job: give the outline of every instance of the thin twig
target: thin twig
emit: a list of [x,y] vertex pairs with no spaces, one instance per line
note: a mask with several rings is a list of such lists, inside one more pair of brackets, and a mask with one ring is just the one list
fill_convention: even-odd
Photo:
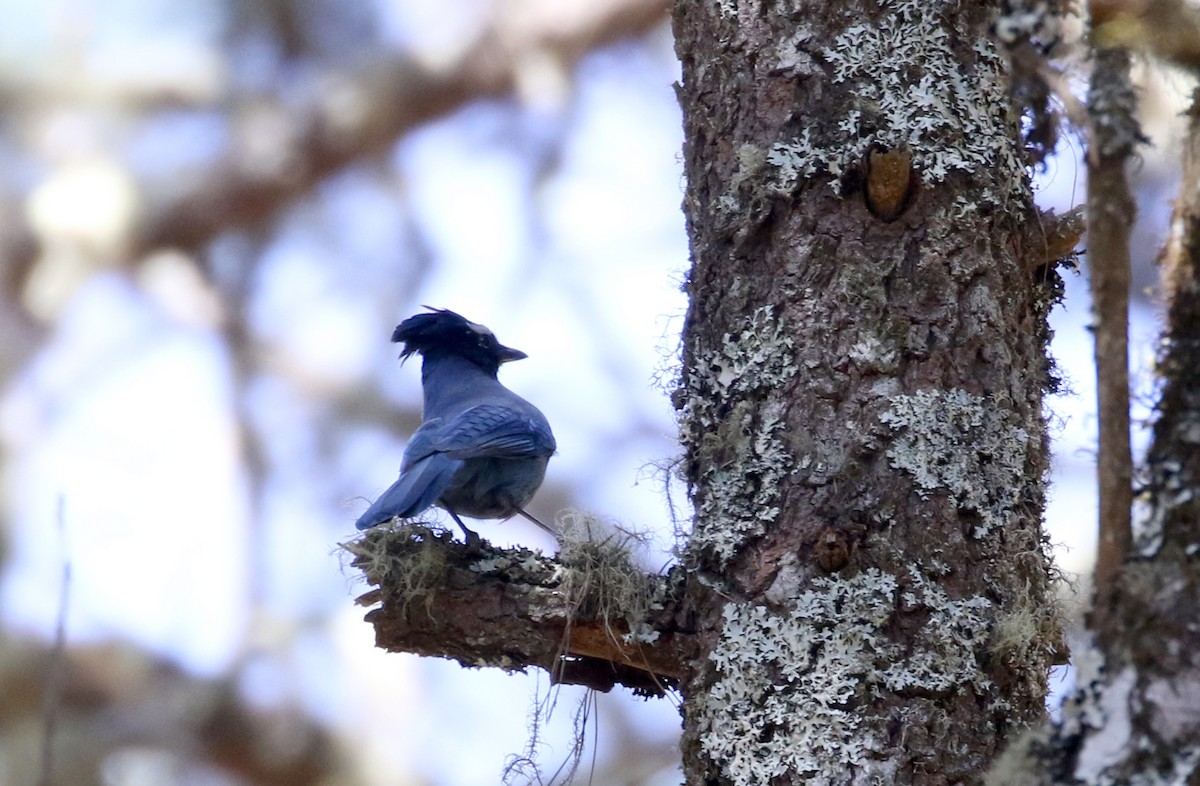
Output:
[[65,502],[60,494],[56,508],[56,523],[62,550],[62,571],[60,585],[60,597],[54,643],[47,675],[43,707],[43,731],[40,774],[37,786],[51,786],[53,782],[53,746],[56,733],[58,714],[61,704],[65,673],[66,641],[66,625],[71,575],[71,565],[68,553],[65,520]]

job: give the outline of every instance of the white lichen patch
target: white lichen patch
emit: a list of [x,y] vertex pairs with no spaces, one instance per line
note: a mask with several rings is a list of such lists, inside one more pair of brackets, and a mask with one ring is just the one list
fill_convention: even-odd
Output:
[[1095,694],[1094,711],[1102,720],[1092,717],[1089,730],[1077,759],[1075,777],[1085,783],[1096,783],[1103,770],[1120,762],[1128,754],[1133,735],[1133,729],[1129,699],[1137,680],[1136,670],[1127,667],[1115,675]]
[[681,431],[707,458],[696,505],[696,526],[691,546],[714,556],[721,565],[727,562],[749,538],[761,535],[769,523],[776,520],[780,511],[779,491],[796,464],[784,438],[786,426],[783,393],[785,384],[797,373],[793,340],[770,307],[759,307],[747,319],[741,330],[726,334],[717,349],[699,357],[687,381],[688,394],[681,418]]
[[883,683],[896,692],[917,687],[923,691],[946,691],[959,686],[972,685],[980,695],[992,684],[981,670],[977,655],[986,644],[991,631],[992,617],[990,613],[993,604],[986,598],[976,596],[954,601],[938,586],[912,569],[910,573],[911,586],[902,593],[903,608],[922,610],[929,614],[929,619],[919,637],[920,645],[906,658],[891,665],[883,672]]
[[1103,677],[1106,667],[1104,656],[1092,640],[1091,634],[1083,636],[1083,641],[1073,644],[1071,658],[1075,671],[1075,690],[1064,699],[1061,713],[1060,732],[1063,736],[1078,737],[1091,730],[1103,727],[1106,717],[1101,701],[1104,686]]
[[[1178,750],[1170,759],[1169,770],[1164,772],[1154,771],[1138,772],[1124,782],[1127,786],[1189,786],[1195,782],[1194,777],[1200,766],[1200,748],[1189,746]],[[1105,786],[1117,786],[1121,781],[1106,775],[1099,782]]]
[[981,200],[999,206],[1027,188],[1015,139],[1015,123],[1005,87],[1006,60],[991,41],[980,36],[966,58],[954,49],[955,36],[947,27],[949,0],[895,0],[880,2],[881,10],[876,23],[851,25],[819,54],[833,68],[833,82],[846,84],[846,94],[855,98],[845,103],[842,116],[833,119],[837,131],[819,139],[806,128],[797,139],[776,142],[767,159],[778,168],[779,187],[789,189],[798,180],[824,171],[834,189],[840,189],[840,179],[847,170],[858,165],[874,145],[892,150],[903,146],[912,151],[914,168],[925,183],[942,182],[952,171],[970,174],[984,187]]
[[642,622],[631,625],[630,631],[622,635],[621,639],[624,644],[629,645],[644,644],[648,645],[657,642],[661,635],[659,631],[653,628],[649,624]]
[[481,575],[503,575],[513,579],[545,581],[560,581],[563,571],[562,566],[536,553],[526,550],[516,552],[497,552],[476,560],[468,565],[468,570]]
[[[812,141],[810,129],[806,127],[801,132],[801,136],[791,143],[776,143],[768,153],[766,161],[778,169],[778,182],[789,189],[798,179],[813,176],[818,170],[818,164],[823,162],[827,156],[826,151],[819,151]],[[838,164],[839,172],[843,165]]]
[[1006,0],[997,15],[993,25],[997,39],[1007,47],[1014,48],[1022,42],[1029,42],[1041,52],[1047,53],[1059,39],[1061,34],[1061,18],[1054,3],[1049,0]]
[[764,534],[766,525],[776,520],[780,514],[779,489],[794,467],[794,461],[782,438],[785,424],[782,418],[782,405],[774,403],[763,406],[756,431],[750,410],[740,409],[735,415],[743,422],[734,426],[743,434],[734,442],[728,461],[706,471],[705,490],[697,500],[697,528],[693,536],[693,546],[703,549],[725,564],[748,539]]
[[1134,500],[1133,515],[1134,542],[1139,555],[1146,558],[1155,556],[1163,544],[1168,517],[1178,507],[1192,504],[1196,496],[1195,485],[1184,471],[1183,464],[1176,460],[1165,460],[1154,463],[1149,469],[1149,482],[1144,484],[1146,489]]
[[1027,431],[1013,422],[1013,415],[982,398],[958,389],[946,391],[930,390],[895,397],[880,419],[896,433],[887,454],[892,467],[910,472],[923,496],[941,488],[949,492],[959,508],[977,512],[979,521],[972,534],[982,538],[994,528],[1004,525],[1015,512],[1020,501],[1030,437]]
[[1197,720],[1197,712],[1200,708],[1200,683],[1195,682],[1193,674],[1174,679],[1153,678],[1145,688],[1143,694],[1148,705],[1152,707],[1156,720],[1155,731],[1166,744],[1186,740],[1188,735],[1194,732]]
[[[1076,782],[1098,786],[1185,786],[1193,782],[1200,760],[1200,748],[1179,744],[1165,762],[1157,757],[1142,757],[1148,741],[1135,730],[1134,714],[1140,713],[1150,718],[1155,733],[1164,735],[1163,744],[1178,742],[1181,729],[1173,723],[1197,705],[1195,695],[1179,695],[1178,686],[1165,686],[1152,681],[1139,696],[1139,672],[1131,666],[1107,673],[1102,654],[1090,639],[1072,648],[1073,662],[1077,663],[1075,690],[1064,699],[1056,737],[1078,741],[1080,746],[1073,773]],[[1130,772],[1130,759],[1140,758],[1146,769]]]
[[[980,597],[952,601],[942,590],[915,574],[912,585],[902,591],[895,577],[874,568],[852,578],[820,577],[795,599],[791,612],[779,612],[754,604],[730,603],[723,611],[724,629],[710,656],[716,680],[701,697],[701,744],[734,786],[768,783],[782,774],[805,774],[813,784],[844,782],[848,767],[866,765],[871,751],[880,746],[860,707],[869,706],[869,699],[888,691],[921,691],[974,690],[978,695],[988,687],[977,657],[987,633],[989,603]],[[895,613],[928,613],[922,632],[910,639],[916,648],[892,645],[884,631]]]
[[706,754],[721,765],[724,774],[736,786],[761,785],[784,773],[803,773],[830,777],[863,760],[867,741],[860,732],[861,717],[850,707],[867,674],[874,669],[876,647],[885,644],[879,632],[892,613],[896,584],[894,578],[874,569],[852,579],[818,578],[811,589],[801,595],[790,614],[778,614],[760,605],[731,603],[725,607],[722,637],[710,654],[718,679],[704,697],[701,741]]
[[[765,306],[755,309],[740,332],[725,334],[723,342],[714,356],[706,363],[708,380],[711,385],[710,395],[722,402],[736,396],[743,396],[760,389],[778,387],[797,372],[794,362],[794,341],[774,314],[773,307]],[[712,425],[712,418],[701,417],[703,425]]]
[[499,572],[513,567],[513,561],[508,555],[502,554],[498,554],[487,558],[480,559],[469,565],[469,571],[483,574]]

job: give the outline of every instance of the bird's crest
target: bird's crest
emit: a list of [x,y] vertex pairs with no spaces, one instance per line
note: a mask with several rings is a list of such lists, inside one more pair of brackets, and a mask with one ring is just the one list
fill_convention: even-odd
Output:
[[412,316],[399,324],[393,332],[392,342],[404,344],[400,357],[402,361],[418,353],[425,357],[436,356],[458,356],[468,360],[494,375],[502,363],[526,357],[524,353],[500,344],[490,329],[447,309],[436,309],[426,306],[430,311]]

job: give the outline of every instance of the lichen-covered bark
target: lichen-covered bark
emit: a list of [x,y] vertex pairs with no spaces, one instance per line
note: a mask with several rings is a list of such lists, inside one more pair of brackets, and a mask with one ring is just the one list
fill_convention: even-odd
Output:
[[685,124],[686,208],[693,257],[678,407],[696,516],[686,558],[701,650],[685,689],[684,767],[688,784],[976,783],[1009,734],[1041,716],[1046,670],[1061,647],[1041,527],[1047,454],[1041,402],[1048,379],[1045,317],[1057,279],[1043,259],[1046,245],[1022,166],[1017,121],[1008,107],[1005,61],[988,39],[988,5],[924,0],[841,4],[727,0],[679,0],[674,17]]
[[1135,783],[1135,776],[1190,778],[1188,784],[1200,781],[1200,512],[1200,342],[1200,94],[1194,93],[1184,175],[1168,246],[1163,257],[1166,289],[1169,301],[1163,353],[1159,367],[1164,382],[1151,448],[1147,457],[1146,518],[1141,527],[1138,554],[1125,565],[1118,584],[1110,630],[1103,632],[1109,671],[1137,670],[1125,707],[1133,720],[1125,761],[1110,771],[1119,779]]
[[678,568],[665,575],[648,574],[632,566],[627,546],[617,539],[565,541],[556,560],[526,549],[500,549],[485,541],[474,547],[455,541],[452,533],[432,530],[418,523],[376,528],[342,545],[373,589],[356,599],[360,605],[373,607],[366,617],[375,629],[376,645],[382,649],[452,659],[467,667],[493,667],[515,672],[534,667],[545,669],[555,683],[580,684],[606,692],[619,683],[643,695],[660,695],[677,683],[688,655],[696,648],[688,632],[676,623],[681,582]]

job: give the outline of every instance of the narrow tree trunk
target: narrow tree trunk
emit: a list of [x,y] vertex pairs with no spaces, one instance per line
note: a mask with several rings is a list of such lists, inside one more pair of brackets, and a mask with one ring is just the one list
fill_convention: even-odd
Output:
[[1050,379],[1045,318],[1059,282],[1045,256],[1049,231],[1034,209],[1006,89],[1006,62],[987,39],[988,6],[920,0],[863,5],[679,1],[674,17],[685,120],[686,209],[693,257],[681,384],[676,399],[697,517],[686,556],[700,651],[684,690],[684,765],[688,784],[937,783],[978,782],[1010,733],[1042,716],[1046,670],[1061,647],[1041,526],[1047,454],[1041,399]]
[[1136,118],[1136,98],[1130,75],[1130,53],[1122,49],[1103,49],[1095,52],[1088,102],[1092,130],[1088,152],[1088,263],[1092,300],[1099,428],[1097,474],[1099,519],[1097,559],[1094,574],[1093,624],[1104,629],[1122,566],[1129,553],[1131,542],[1132,465],[1129,406],[1128,331],[1130,272],[1130,238],[1138,209],[1126,171],[1141,135]]
[[1064,702],[1060,721],[1044,725],[1012,747],[989,781],[990,786],[1049,786],[1053,784],[1200,784],[1200,537],[1200,376],[1195,372],[1200,365],[1200,94],[1194,94],[1190,129],[1185,147],[1182,187],[1163,259],[1167,314],[1159,368],[1164,383],[1144,476],[1143,517],[1136,546],[1110,572],[1114,584],[1105,592],[1109,604],[1093,617],[1096,648],[1078,659],[1075,693]]
[[1091,755],[1085,766],[1100,768],[1117,783],[1157,782],[1200,783],[1200,496],[1200,326],[1200,90],[1193,94],[1181,189],[1163,262],[1168,308],[1160,370],[1164,381],[1151,446],[1147,458],[1146,513],[1137,550],[1122,568],[1105,628],[1098,631],[1109,681],[1100,699],[1106,721],[1091,731],[1089,744],[1072,748]]

